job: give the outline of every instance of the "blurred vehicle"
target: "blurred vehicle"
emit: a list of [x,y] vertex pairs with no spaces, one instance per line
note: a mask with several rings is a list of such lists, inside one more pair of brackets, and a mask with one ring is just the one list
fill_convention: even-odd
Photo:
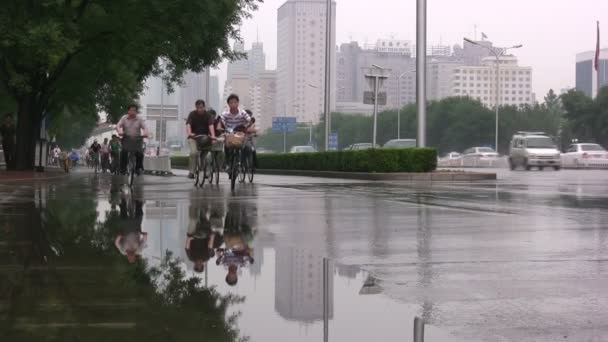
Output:
[[392,139],[394,140],[390,140],[382,147],[387,148],[412,148],[417,146],[417,143],[415,139]]
[[512,138],[510,145],[510,153],[508,161],[510,169],[514,170],[518,167],[522,167],[529,171],[534,167],[538,167],[541,171],[546,167],[551,167],[557,170],[561,170],[561,154],[552,138],[548,136],[543,132],[518,132]]
[[274,153],[274,151],[263,148],[257,148],[256,151],[258,154],[269,154]]
[[347,150],[365,150],[373,148],[373,145],[370,143],[357,143],[352,145],[345,149]]
[[310,146],[293,146],[290,151],[290,153],[312,153],[317,152],[314,147]]
[[608,153],[601,145],[588,143],[571,144],[566,152],[561,155],[561,160],[563,168],[608,168]]
[[450,152],[443,157],[439,158],[438,162],[438,166],[443,167],[459,167],[463,166],[462,162],[463,162],[462,156],[463,155],[457,152]]
[[499,155],[494,149],[487,147],[473,147],[464,151],[462,155],[462,166],[467,167],[495,167],[499,165]]

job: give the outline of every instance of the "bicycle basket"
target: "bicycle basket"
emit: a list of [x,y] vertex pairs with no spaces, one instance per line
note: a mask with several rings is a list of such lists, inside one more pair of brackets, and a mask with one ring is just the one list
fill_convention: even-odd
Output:
[[240,132],[237,132],[232,134],[226,135],[226,138],[225,143],[228,148],[241,148],[243,145],[245,141],[245,134]]

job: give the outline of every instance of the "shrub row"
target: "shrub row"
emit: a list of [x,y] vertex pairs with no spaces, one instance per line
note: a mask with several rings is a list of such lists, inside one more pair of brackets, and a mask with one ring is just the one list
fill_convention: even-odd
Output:
[[349,172],[381,173],[404,172],[430,172],[435,170],[437,166],[437,153],[435,149],[427,148],[408,148],[404,149],[374,149],[359,151],[338,151],[311,153],[285,154],[258,154],[258,165],[260,169],[287,170],[326,171]]

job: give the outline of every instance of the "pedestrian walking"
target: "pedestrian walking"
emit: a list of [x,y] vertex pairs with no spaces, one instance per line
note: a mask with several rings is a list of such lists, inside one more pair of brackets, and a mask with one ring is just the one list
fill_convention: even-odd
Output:
[[0,126],[0,134],[2,137],[2,144],[6,166],[7,170],[13,170],[16,168],[15,159],[16,155],[15,150],[16,140],[16,130],[14,121],[12,113],[6,114],[2,123]]

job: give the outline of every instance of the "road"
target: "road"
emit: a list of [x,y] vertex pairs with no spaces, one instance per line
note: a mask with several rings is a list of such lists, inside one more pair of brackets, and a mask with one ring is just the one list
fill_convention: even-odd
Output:
[[[144,255],[148,260],[159,260],[166,249],[185,259],[184,244],[192,211],[203,207],[212,226],[222,224],[226,211],[239,212],[238,217],[257,230],[252,243],[256,261],[236,288],[254,303],[239,309],[245,313],[240,322],[242,329],[260,341],[282,333],[275,331],[265,336],[255,312],[262,312],[286,336],[303,341],[317,340],[321,333],[317,280],[322,269],[322,256],[336,261],[332,331],[336,340],[358,340],[347,333],[354,319],[390,321],[392,328],[372,329],[375,337],[411,336],[411,332],[395,327],[396,312],[401,312],[407,322],[416,314],[443,332],[463,341],[605,341],[608,334],[608,177],[608,171],[574,170],[534,172],[497,170],[499,180],[475,183],[387,183],[317,179],[301,177],[258,176],[253,185],[243,185],[231,194],[227,184],[195,190],[185,177],[147,177],[140,180],[135,195],[144,201],[143,229],[150,235]],[[116,177],[76,174],[53,185],[78,196],[94,194],[99,221],[105,220],[112,210],[112,195],[116,190]],[[357,294],[367,276],[373,276],[384,298],[365,302]],[[224,282],[224,269],[208,267],[205,279],[223,290],[231,289]],[[0,192],[21,199],[31,195],[27,185],[3,185]],[[297,302],[299,285],[309,283],[308,299],[310,306]],[[348,316],[367,307],[368,315],[357,318]],[[340,317],[351,317],[341,324]]]

